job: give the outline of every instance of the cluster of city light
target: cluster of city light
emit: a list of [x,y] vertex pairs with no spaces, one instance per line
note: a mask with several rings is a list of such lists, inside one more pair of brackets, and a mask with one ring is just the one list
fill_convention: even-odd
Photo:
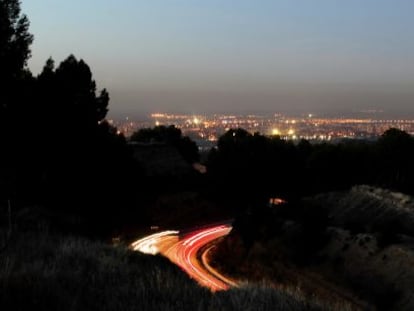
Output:
[[272,135],[280,135],[281,133],[279,129],[275,128],[273,129],[272,130]]
[[155,113],[150,116],[150,121],[134,121],[130,118],[127,118],[121,122],[117,122],[110,120],[112,124],[118,128],[120,132],[127,137],[140,128],[144,128],[162,125],[174,125],[182,130],[183,134],[195,140],[199,144],[212,147],[210,142],[216,142],[220,136],[231,129],[242,128],[251,133],[259,133],[274,136],[278,136],[283,139],[293,140],[302,139],[317,140],[315,141],[345,138],[359,138],[379,136],[384,132],[391,127],[395,127],[410,133],[414,133],[414,120],[393,119],[353,118],[326,118],[316,117],[312,114],[307,114],[306,116],[298,118],[286,117],[279,113],[268,115],[231,115],[222,114],[208,115]]

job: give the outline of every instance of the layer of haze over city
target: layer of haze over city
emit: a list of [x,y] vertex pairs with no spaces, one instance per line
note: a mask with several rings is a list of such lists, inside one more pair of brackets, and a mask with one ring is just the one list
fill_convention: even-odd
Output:
[[414,2],[410,0],[309,0],[250,1],[213,0],[209,1],[167,0],[136,1],[90,0],[27,0],[22,3],[22,11],[30,17],[31,29],[35,36],[29,67],[35,75],[40,72],[47,58],[52,57],[58,64],[71,53],[82,58],[90,65],[99,89],[104,87],[108,89],[111,99],[109,116],[124,115],[142,115],[157,112],[177,113],[250,113],[273,112],[300,113],[343,113],[365,111],[377,111],[409,117],[414,116],[414,39],[412,35]]

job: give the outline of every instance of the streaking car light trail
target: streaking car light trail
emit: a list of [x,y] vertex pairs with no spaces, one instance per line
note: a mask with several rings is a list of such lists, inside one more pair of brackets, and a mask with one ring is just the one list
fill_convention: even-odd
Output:
[[208,262],[208,258],[207,253],[212,249],[210,247],[199,254],[202,248],[213,241],[228,234],[232,228],[230,224],[225,224],[217,226],[196,230],[180,236],[178,231],[163,231],[140,239],[131,244],[132,249],[148,254],[154,255],[159,253],[168,258],[174,263],[182,268],[189,276],[197,281],[200,285],[208,287],[213,291],[226,290],[231,286],[238,286],[235,282],[227,278],[211,267]]
[[149,236],[143,238],[132,243],[131,246],[134,250],[147,254],[155,255],[159,253],[159,249],[157,245],[161,241],[169,237],[175,236],[179,234],[179,231],[175,231],[171,230],[169,231],[165,231],[158,233],[153,234]]

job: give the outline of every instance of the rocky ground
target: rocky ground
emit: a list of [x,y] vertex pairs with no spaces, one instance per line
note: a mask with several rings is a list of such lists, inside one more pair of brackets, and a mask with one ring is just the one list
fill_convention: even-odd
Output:
[[299,202],[280,206],[274,206],[267,211],[261,210],[258,214],[246,215],[246,221],[240,221],[233,232],[226,238],[218,249],[215,258],[217,264],[231,275],[273,282],[276,286],[301,287],[305,295],[315,295],[335,306],[334,311],[346,305],[349,310],[414,310],[414,295],[412,290],[414,283],[414,199],[407,195],[369,186],[356,186],[348,191],[326,193],[304,199]]

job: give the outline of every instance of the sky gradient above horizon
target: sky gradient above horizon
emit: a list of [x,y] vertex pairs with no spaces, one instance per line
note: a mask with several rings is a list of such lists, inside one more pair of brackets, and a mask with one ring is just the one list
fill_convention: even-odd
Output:
[[199,1],[181,0],[122,1],[108,0],[22,0],[22,12],[27,14],[31,23],[30,31],[35,37],[29,66],[34,74],[38,74],[47,58],[52,56],[58,64],[71,53],[83,59],[90,65],[99,88],[107,88],[111,96],[110,114],[135,114],[161,111],[196,113],[223,112],[314,112],[353,111],[373,109],[414,114],[414,4],[413,0],[280,0],[276,1],[220,0]]

